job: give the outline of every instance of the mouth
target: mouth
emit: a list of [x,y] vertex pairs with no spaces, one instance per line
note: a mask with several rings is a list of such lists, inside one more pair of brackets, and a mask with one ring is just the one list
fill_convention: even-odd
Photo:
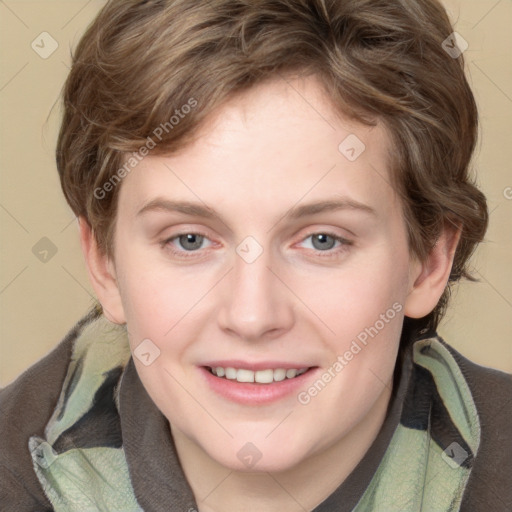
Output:
[[283,368],[255,370],[240,368],[216,366],[212,367],[206,367],[211,374],[219,378],[245,383],[271,384],[275,382],[280,382],[291,379],[295,379],[310,370],[313,367],[298,368],[291,368],[287,369]]
[[304,366],[300,364],[264,363],[251,365],[237,361],[220,363],[221,361],[198,367],[206,385],[214,394],[229,402],[233,402],[247,406],[262,406],[286,399],[293,401],[301,389],[305,389],[321,370],[319,366]]

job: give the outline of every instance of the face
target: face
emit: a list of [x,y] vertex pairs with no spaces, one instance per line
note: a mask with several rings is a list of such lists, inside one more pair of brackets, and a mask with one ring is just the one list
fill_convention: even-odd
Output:
[[292,82],[293,88],[284,81],[268,82],[229,100],[203,128],[195,142],[169,157],[146,156],[124,180],[120,189],[113,265],[136,368],[148,393],[176,431],[223,466],[241,470],[247,467],[247,456],[261,457],[256,468],[263,471],[288,469],[345,438],[363,422],[390,388],[403,318],[403,306],[411,287],[411,267],[405,225],[399,199],[389,184],[388,154],[392,148],[384,126],[367,127],[336,115],[314,78]]

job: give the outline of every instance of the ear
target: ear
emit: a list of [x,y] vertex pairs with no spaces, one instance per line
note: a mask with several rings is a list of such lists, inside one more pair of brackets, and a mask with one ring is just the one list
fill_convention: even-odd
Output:
[[424,262],[416,261],[411,268],[411,288],[405,303],[404,311],[406,316],[413,318],[421,318],[427,315],[434,309],[446,288],[452,267],[455,253],[461,234],[461,226],[449,224],[443,230],[435,245]]
[[102,306],[104,314],[109,321],[118,324],[122,324],[126,322],[116,277],[114,265],[112,259],[102,252],[98,247],[96,239],[92,230],[85,218],[79,216],[80,241],[82,250],[86,263],[89,278],[97,297]]

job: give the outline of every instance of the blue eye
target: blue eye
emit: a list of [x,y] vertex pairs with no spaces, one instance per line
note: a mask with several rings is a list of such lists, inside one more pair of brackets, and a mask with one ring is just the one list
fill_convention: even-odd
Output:
[[189,234],[178,235],[177,239],[182,248],[186,249],[188,251],[193,251],[201,248],[202,244],[205,239],[205,237],[199,234],[193,233],[187,233]]
[[352,245],[352,242],[342,237],[333,234],[322,232],[314,233],[303,239],[303,243],[311,238],[311,242],[309,248],[321,252],[328,253],[324,256],[329,256],[344,250],[349,246]]
[[332,249],[335,245],[337,240],[333,237],[327,234],[323,233],[319,233],[317,234],[311,235],[312,243],[315,249],[322,250],[320,251]]
[[188,233],[181,233],[162,241],[161,245],[164,249],[168,249],[173,254],[179,257],[185,257],[194,256],[200,249],[204,248],[203,243],[208,239],[206,236],[199,233],[194,233],[190,232]]

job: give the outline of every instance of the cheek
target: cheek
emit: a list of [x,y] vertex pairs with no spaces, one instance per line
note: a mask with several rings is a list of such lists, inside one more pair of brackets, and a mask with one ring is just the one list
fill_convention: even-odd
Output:
[[[320,397],[311,400],[309,412],[314,417],[325,416],[325,406],[329,403],[334,411],[339,410],[351,411],[351,421],[355,423],[364,416],[390,382],[395,364],[403,321],[403,305],[407,291],[407,270],[408,258],[407,251],[391,251],[382,246],[380,251],[375,251],[329,277],[322,281],[324,293],[311,295],[314,309],[333,332],[324,338],[324,346],[329,356],[326,366],[326,371],[330,369],[335,376]],[[331,415],[332,425],[336,425],[336,412]],[[336,427],[333,427],[332,435],[336,435]]]
[[[138,337],[160,340],[178,320],[186,314],[187,306],[193,299],[195,295],[193,286],[189,283],[183,283],[170,272],[162,272],[162,267],[149,259],[144,251],[133,250],[117,261],[118,275],[118,283],[129,332]],[[195,284],[197,290],[197,280]]]
[[[364,254],[355,255],[348,263],[323,274],[319,273],[314,280],[315,286],[314,293],[303,288],[300,293],[308,299],[307,304],[328,326],[338,339],[351,339],[376,323],[380,331],[390,331],[389,326],[396,324],[395,334],[401,330],[400,313],[407,293],[408,277],[408,256],[405,250],[389,250],[386,243]],[[385,329],[381,325],[385,321]]]
[[149,339],[158,347],[168,363],[180,361],[184,364],[189,346],[201,337],[201,332],[212,328],[212,318],[215,318],[214,309],[218,305],[214,291],[219,276],[215,269],[202,268],[193,272],[166,264],[151,251],[134,249],[129,255],[119,260],[119,284],[131,345],[133,350],[145,339]]

